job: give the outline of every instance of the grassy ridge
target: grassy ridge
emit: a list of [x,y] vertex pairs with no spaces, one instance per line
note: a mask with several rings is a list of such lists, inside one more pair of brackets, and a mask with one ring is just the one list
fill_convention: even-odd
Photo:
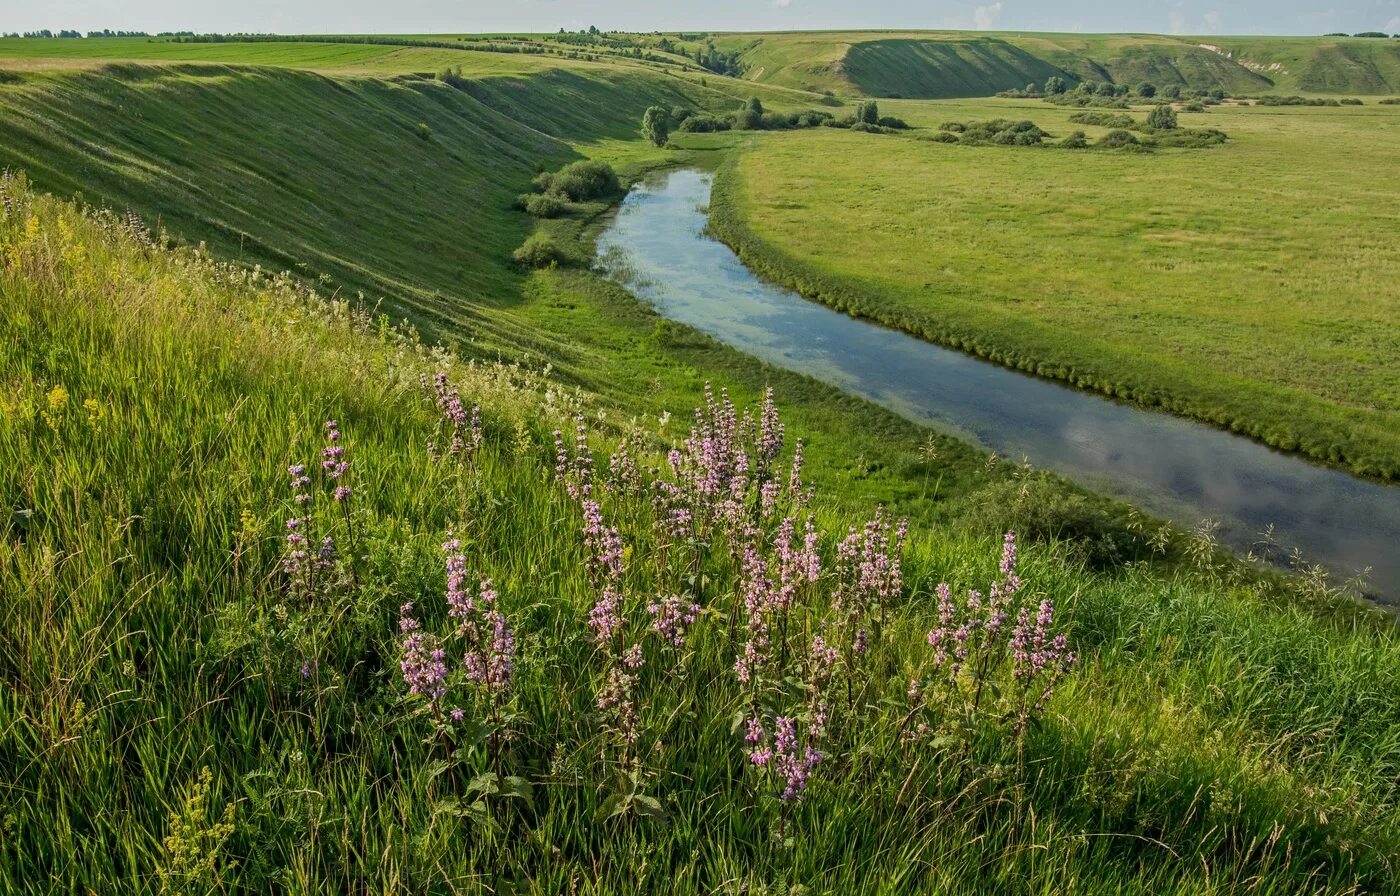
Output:
[[916,32],[802,32],[750,35],[725,35],[717,41],[722,48],[742,50],[748,79],[799,88],[886,97],[930,98],[987,96],[1056,74],[1075,79],[1211,88],[1220,87],[1231,93],[1294,92],[1400,94],[1400,41],[1341,38],[1281,38],[1179,37],[1159,35],[1073,35],[1069,34]]
[[[2,890],[157,892],[163,882],[231,892],[346,889],[611,893],[783,889],[800,882],[811,892],[1197,893],[1246,886],[1256,893],[1382,892],[1394,887],[1400,831],[1395,784],[1400,767],[1400,642],[1389,622],[1327,621],[1241,585],[1139,569],[1096,576],[1041,550],[1022,558],[1027,593],[1055,599],[1081,670],[1058,689],[1039,728],[1019,743],[988,718],[963,752],[934,744],[896,749],[906,677],[927,658],[934,582],[981,587],[995,574],[995,545],[916,531],[905,556],[906,587],[875,645],[880,668],[858,742],[835,736],[806,796],[775,840],[776,806],[753,787],[731,718],[744,699],[734,683],[724,615],[737,611],[733,571],[717,552],[706,562],[705,606],[678,677],[651,657],[637,684],[647,751],[642,788],[669,816],[595,820],[618,781],[594,706],[603,675],[584,620],[593,601],[576,508],[552,480],[552,429],[580,410],[603,431],[626,417],[513,367],[463,365],[342,305],[194,253],[153,250],[113,216],[96,221],[7,179],[0,209],[0,326],[15,337],[0,346],[0,497],[4,502],[0,693]],[[492,767],[482,748],[469,746],[445,765],[424,706],[399,681],[398,606],[413,600],[434,631],[444,631],[440,542],[449,528],[463,538],[472,572],[493,577],[521,645],[504,770],[534,784],[529,801],[488,798],[485,813],[460,813],[471,777]],[[340,419],[352,468],[352,512],[312,511],[341,544],[343,577],[306,604],[280,567],[285,519],[298,513],[286,485],[288,463],[316,460],[325,417]],[[466,480],[428,458],[438,416],[418,381],[441,370],[484,410],[485,440]],[[661,570],[649,532],[651,504],[604,497],[629,543],[629,594],[640,600]],[[645,464],[685,431],[680,423],[637,422],[634,448]],[[823,551],[856,518],[819,502]],[[594,452],[604,460],[616,441],[595,435]]]
[[[748,145],[717,179],[711,223],[751,267],[834,306],[1019,368],[1231,428],[1280,447],[1381,478],[1400,475],[1400,382],[1396,378],[1394,254],[1387,249],[1393,217],[1386,202],[1400,187],[1378,172],[1394,170],[1396,116],[1377,108],[1338,115],[1271,115],[1260,110],[1217,111],[1208,118],[1235,138],[1223,150],[1134,156],[969,149],[906,139],[869,140],[833,132],[767,138]],[[1041,104],[993,102],[978,106],[890,104],[895,113],[925,125],[941,117],[1027,117],[1059,133],[1065,113]],[[1361,168],[1329,149],[1342,141],[1373,158]],[[1316,203],[1318,183],[1325,183],[1329,204]]]

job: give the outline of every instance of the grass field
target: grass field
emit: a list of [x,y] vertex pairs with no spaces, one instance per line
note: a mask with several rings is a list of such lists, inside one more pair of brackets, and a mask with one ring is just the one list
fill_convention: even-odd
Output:
[[[0,322],[14,337],[0,349],[0,495],[5,495],[0,668],[0,799],[5,810],[0,885],[6,892],[317,892],[347,889],[546,893],[809,891],[815,893],[1355,893],[1393,890],[1400,839],[1395,784],[1400,761],[1400,643],[1390,622],[1319,618],[1291,598],[1180,571],[1089,573],[1046,550],[1022,551],[1017,602],[1055,601],[1054,626],[1079,658],[1022,735],[1002,713],[1021,705],[1010,653],[994,648],[950,690],[940,689],[925,631],[939,625],[934,583],[981,587],[997,578],[998,545],[916,528],[902,557],[902,587],[873,603],[831,605],[842,567],[834,545],[854,517],[819,496],[810,504],[823,571],[773,628],[745,613],[731,556],[749,537],[715,520],[705,547],[661,539],[649,497],[606,472],[617,442],[600,406],[517,368],[461,364],[348,308],[305,295],[290,281],[152,247],[116,215],[94,221],[9,179],[0,206]],[[512,642],[481,649],[512,658],[511,675],[474,687],[455,665],[440,703],[411,693],[400,664],[418,670],[397,617],[405,611],[456,657],[440,545],[452,531],[471,578],[491,577]],[[641,646],[639,669],[590,633],[601,583],[578,505],[556,478],[552,430],[578,411],[589,420],[601,510],[623,539],[625,642]],[[787,803],[781,763],[776,778],[749,761],[745,716],[772,729],[792,713],[823,755]],[[446,451],[442,416],[419,379],[441,373],[483,412],[482,445],[434,463],[429,444]],[[649,596],[674,587],[704,604],[679,651],[647,633]],[[690,425],[682,419],[622,426],[643,470]],[[803,627],[841,648],[829,677],[802,678]],[[753,686],[734,678],[738,641],[768,630],[774,639]],[[287,531],[331,538],[321,566],[297,567]],[[294,501],[287,465],[311,463],[310,504]],[[634,717],[596,703],[619,673]],[[829,701],[825,734],[811,732],[810,700]],[[931,682],[921,704],[905,696],[910,676]],[[318,458],[350,465],[332,481]],[[987,681],[987,702],[970,700],[975,682]],[[849,641],[868,624],[864,654]],[[325,418],[344,435],[328,444]]]
[[[878,167],[887,152],[963,152],[1043,162],[1053,151],[977,150],[864,134],[687,135],[680,149],[656,150],[635,133],[649,104],[728,110],[754,90],[777,108],[811,108],[821,97],[661,66],[418,48],[248,44],[262,59],[1,58],[0,165],[28,171],[0,185],[0,564],[0,892],[983,893],[1384,893],[1396,889],[1400,848],[1400,637],[1390,616],[1361,608],[1322,582],[1260,573],[1219,554],[1208,540],[1169,532],[1051,477],[1016,468],[805,378],[766,367],[659,316],[585,266],[602,201],[535,222],[511,205],[537,171],[590,155],[631,175],[661,164],[728,165],[727,178],[797,147]],[[684,446],[707,381],[750,408],[772,387],[786,430],[770,483],[783,483],[801,438],[812,499],[733,471],[766,458],[773,420],[730,440],[722,411],[706,451]],[[1015,627],[1028,639],[1047,599],[1041,659],[1078,656],[1038,710],[1043,679],[1010,640]],[[913,521],[905,548],[837,546],[881,506]],[[552,269],[523,271],[509,254],[534,229],[550,234],[570,258]],[[782,537],[781,517],[814,525],[816,577],[800,581]],[[928,638],[964,624],[987,649],[953,673]],[[1355,110],[1249,110],[1258,128],[1343,120]],[[1008,106],[888,103],[921,126]],[[475,605],[465,607],[442,544],[455,537]],[[1013,591],[1004,624],[961,595]],[[417,76],[449,57],[465,67],[460,87]],[[433,643],[447,651],[450,671],[434,701]],[[1055,131],[1065,110],[1034,103],[1035,118]],[[1015,585],[1001,535],[1019,532]],[[430,385],[435,374],[460,391],[461,409]],[[581,419],[594,462],[569,448]],[[781,716],[795,724],[801,745],[774,737]],[[1208,166],[1235,147],[1180,156]],[[153,238],[123,215],[129,209],[164,233]],[[294,464],[310,468],[304,489],[288,481]],[[711,472],[740,500],[708,491]],[[467,408],[481,407],[479,444]]]
[[[837,307],[1036,372],[1246,432],[1269,443],[1374,475],[1394,478],[1400,471],[1400,331],[1399,260],[1393,250],[1400,185],[1400,115],[1390,106],[1317,109],[1218,107],[1183,123],[1222,128],[1232,141],[1217,149],[1133,155],[943,145],[910,138],[871,139],[832,130],[751,140],[718,180],[716,226],[751,264]],[[1084,127],[1067,122],[1068,111],[1033,101],[984,101],[960,104],[887,103],[888,110],[921,125],[997,117],[1030,118],[1057,135]]]

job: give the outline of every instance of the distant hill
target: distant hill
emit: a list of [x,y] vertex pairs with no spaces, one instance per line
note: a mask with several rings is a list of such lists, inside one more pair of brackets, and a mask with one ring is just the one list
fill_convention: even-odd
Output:
[[1092,35],[932,32],[802,32],[766,34],[733,34],[716,37],[715,44],[728,51],[739,50],[746,78],[763,83],[842,94],[931,99],[989,95],[1057,75],[1073,81],[1089,79],[1132,84],[1143,82],[1199,88],[1222,88],[1232,93],[1295,92],[1374,94],[1400,93],[1400,40],[1329,37],[1305,38],[1227,38],[1150,35]]

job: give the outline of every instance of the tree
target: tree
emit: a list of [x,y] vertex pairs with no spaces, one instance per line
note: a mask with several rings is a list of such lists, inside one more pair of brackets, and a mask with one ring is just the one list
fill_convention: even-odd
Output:
[[645,112],[642,121],[642,134],[654,145],[660,147],[665,145],[668,141],[672,125],[669,112],[664,108],[659,106],[650,106]]
[[1155,96],[1157,92],[1156,86],[1149,82],[1143,82],[1136,87],[1136,92],[1139,97],[1147,98],[1151,98]]
[[1113,96],[1115,93],[1115,86],[1109,82],[1101,82],[1097,89],[1097,94],[1101,96]]
[[1162,94],[1166,98],[1175,100],[1181,98],[1181,89],[1179,85],[1172,84],[1174,85],[1169,85],[1163,89]]
[[1067,89],[1067,85],[1064,79],[1059,76],[1052,75],[1046,79],[1043,92],[1047,95],[1056,95],[1065,93]]
[[1170,130],[1178,127],[1177,113],[1168,105],[1163,104],[1155,106],[1148,114],[1145,120],[1146,127],[1153,130]]
[[873,100],[868,100],[860,103],[857,107],[855,114],[855,120],[860,123],[874,125],[878,124],[880,116],[877,102]]
[[764,111],[762,104],[759,98],[755,96],[750,96],[746,102],[744,107],[747,111],[762,115]]

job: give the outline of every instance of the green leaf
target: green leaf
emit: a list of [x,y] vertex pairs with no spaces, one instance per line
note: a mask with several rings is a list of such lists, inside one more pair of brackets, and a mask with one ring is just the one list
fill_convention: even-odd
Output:
[[531,783],[525,778],[518,776],[507,776],[503,781],[500,788],[500,794],[504,797],[522,799],[526,801],[531,801],[533,791]]
[[662,819],[666,818],[667,814],[663,806],[656,798],[642,794],[633,796],[632,801],[638,815]]
[[466,793],[480,793],[484,795],[492,795],[500,792],[500,786],[496,774],[492,772],[487,772],[477,776],[467,785]]
[[594,817],[594,823],[599,824],[626,811],[625,798],[620,794],[612,794],[601,804]]

